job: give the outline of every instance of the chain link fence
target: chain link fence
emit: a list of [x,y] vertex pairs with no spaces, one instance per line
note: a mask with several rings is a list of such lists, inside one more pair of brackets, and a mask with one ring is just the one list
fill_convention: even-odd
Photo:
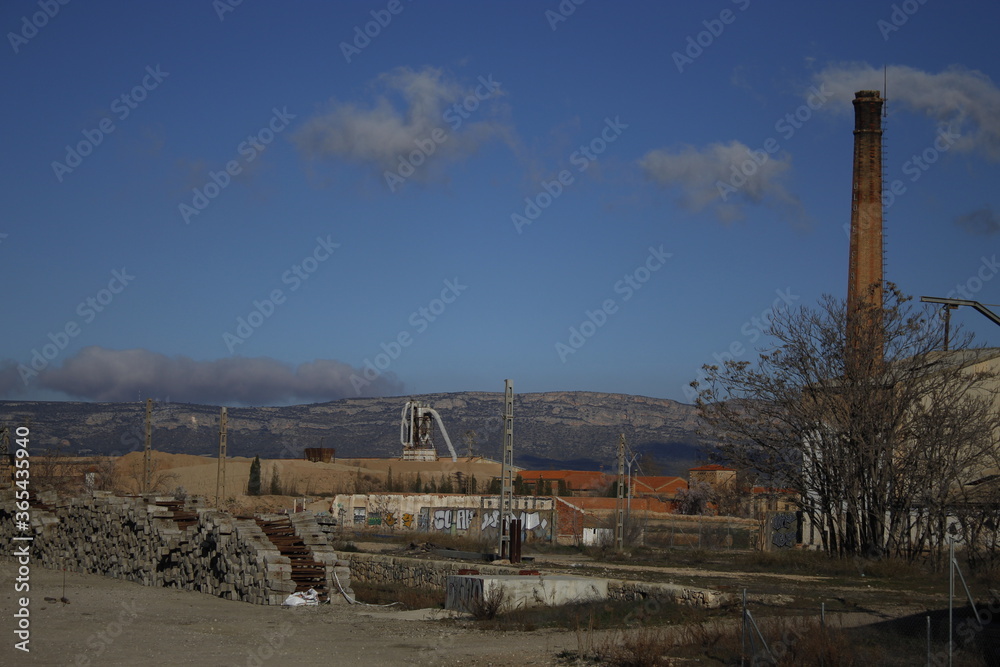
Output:
[[872,622],[872,615],[865,613],[827,614],[822,607],[813,614],[796,616],[755,618],[752,602],[744,607],[741,628],[741,665],[834,665],[936,666],[975,667],[1000,664],[1000,600],[985,605],[948,608]]
[[978,595],[969,587],[955,557],[953,545],[949,557],[948,583],[949,592],[940,607],[923,612],[873,621],[873,612],[827,614],[824,602],[814,614],[757,619],[744,591],[741,604],[740,645],[741,665],[851,665],[855,664],[972,667],[1000,665],[1000,595],[991,589],[988,596]]
[[759,522],[732,518],[710,517],[692,517],[691,520],[658,522],[650,521],[644,526],[643,536],[645,544],[656,547],[725,550],[753,550],[759,548],[760,536]]

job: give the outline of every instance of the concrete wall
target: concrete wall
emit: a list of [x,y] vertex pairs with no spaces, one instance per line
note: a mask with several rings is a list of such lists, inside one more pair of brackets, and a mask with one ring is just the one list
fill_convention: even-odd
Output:
[[[486,563],[474,563],[357,553],[343,554],[349,559],[353,580],[368,583],[391,583],[413,588],[436,589],[447,588],[450,578],[454,577],[457,582],[465,579],[460,571],[475,570],[483,578],[504,578],[517,575],[527,581],[537,582],[540,578],[558,581],[564,575],[552,574],[539,574],[521,575],[524,570],[516,566],[491,565]],[[610,599],[630,601],[654,599],[710,608],[719,607],[726,598],[725,594],[713,590],[675,585],[614,579],[598,579],[586,578],[588,589],[601,590]],[[600,583],[596,587],[592,585],[595,581]]]
[[[499,498],[495,496],[452,494],[339,494],[331,500],[330,513],[344,528],[377,532],[408,531],[456,535],[476,539],[496,539],[499,519]],[[551,541],[555,533],[554,500],[550,497],[519,497],[514,499],[515,515],[522,520],[523,542]]]
[[521,567],[511,566],[493,565],[486,563],[472,563],[447,560],[438,560],[360,553],[345,553],[344,556],[349,560],[352,577],[352,581],[373,584],[397,584],[412,588],[433,589],[444,589],[449,576],[458,575],[460,570],[473,569],[482,573],[497,575],[516,575],[521,571]]

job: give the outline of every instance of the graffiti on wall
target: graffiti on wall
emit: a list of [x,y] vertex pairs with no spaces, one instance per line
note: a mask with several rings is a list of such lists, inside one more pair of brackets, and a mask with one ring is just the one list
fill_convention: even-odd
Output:
[[451,609],[463,610],[471,613],[483,600],[483,580],[477,577],[465,576],[448,576],[446,608]]
[[797,533],[797,517],[795,512],[785,512],[774,514],[771,518],[771,528],[772,530],[771,541],[775,548],[790,548],[795,546]]
[[475,510],[471,509],[439,509],[434,511],[433,525],[436,530],[445,531],[457,530],[458,531],[465,531],[469,529],[475,516]]
[[[523,534],[526,539],[530,534],[540,538],[548,538],[547,531],[549,527],[549,523],[547,519],[543,518],[539,512],[522,512],[519,514],[515,512],[514,516],[521,521]],[[498,509],[484,512],[482,519],[482,530],[495,529],[499,529],[499,521],[500,513]]]
[[[443,508],[421,507],[416,514],[383,507],[353,507],[353,522],[356,526],[383,527],[393,530],[414,530],[423,532],[438,531],[453,533],[462,533],[479,530],[484,531],[498,529],[500,510],[481,510],[477,508]],[[537,511],[515,512],[515,517],[521,520],[524,539],[550,539],[552,528],[550,521]]]

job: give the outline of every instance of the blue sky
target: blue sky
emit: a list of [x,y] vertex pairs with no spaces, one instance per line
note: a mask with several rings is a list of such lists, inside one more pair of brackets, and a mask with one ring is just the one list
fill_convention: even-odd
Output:
[[[362,396],[501,389],[511,377],[518,392],[589,389],[691,401],[683,390],[702,366],[731,354],[749,359],[763,343],[758,323],[775,304],[813,305],[823,293],[846,294],[854,90],[880,86],[888,66],[887,182],[900,182],[886,213],[887,278],[909,293],[1000,302],[996,248],[1000,230],[1000,95],[995,33],[1000,7],[990,2],[804,2],[428,2],[72,2],[15,0],[0,9],[6,44],[0,65],[6,89],[0,256],[5,324],[0,349],[0,396],[7,399],[137,400],[144,397],[218,404],[283,404]],[[977,313],[959,310],[954,317],[987,344],[1000,345],[1000,332]]]

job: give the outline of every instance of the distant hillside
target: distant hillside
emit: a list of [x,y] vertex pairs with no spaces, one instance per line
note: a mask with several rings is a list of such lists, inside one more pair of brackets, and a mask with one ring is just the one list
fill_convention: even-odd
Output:
[[[345,399],[326,403],[282,407],[230,408],[228,412],[228,451],[229,455],[298,458],[305,447],[335,447],[338,457],[390,457],[399,455],[399,422],[405,400],[412,399],[427,403],[439,411],[458,454],[468,454],[467,431],[475,431],[474,454],[499,459],[502,440],[503,393],[465,392],[405,397]],[[612,469],[619,433],[624,432],[632,449],[651,453],[660,464],[662,474],[681,474],[698,458],[695,407],[673,401],[637,396],[588,392],[554,392],[516,395],[514,411],[515,464],[530,468]],[[121,454],[143,448],[145,405],[138,403],[28,402],[0,401],[0,420],[10,425],[31,421],[34,453],[62,442],[70,452]],[[153,407],[153,448],[174,453],[216,455],[218,446],[219,407],[172,403],[158,403]],[[442,439],[438,438],[439,453],[447,452]]]

